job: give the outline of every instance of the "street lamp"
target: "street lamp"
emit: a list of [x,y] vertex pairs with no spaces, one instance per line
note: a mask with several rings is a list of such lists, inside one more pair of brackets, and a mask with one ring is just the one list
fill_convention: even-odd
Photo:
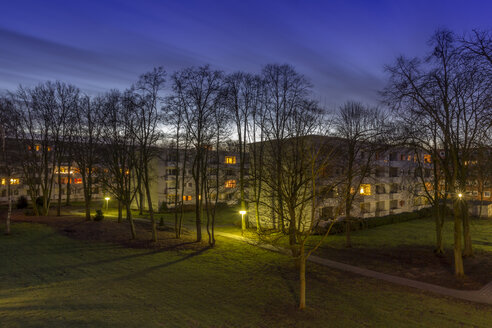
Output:
[[245,210],[242,210],[238,212],[240,213],[242,218],[241,219],[242,234],[244,234],[244,230],[246,229],[246,225],[245,221],[244,216],[247,212]]
[[108,202],[109,204],[110,197],[105,197],[106,203],[106,210],[108,210]]
[[459,199],[462,199],[462,195],[463,196],[460,192],[458,195]]

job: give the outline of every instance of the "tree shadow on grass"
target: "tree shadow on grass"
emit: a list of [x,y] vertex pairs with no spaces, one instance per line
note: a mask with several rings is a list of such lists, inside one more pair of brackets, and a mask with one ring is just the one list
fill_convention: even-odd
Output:
[[[143,270],[138,271],[127,275],[122,276],[116,279],[116,281],[121,281],[131,279],[138,278],[157,270],[168,267],[175,264],[191,259],[197,256],[202,254],[206,251],[212,248],[210,247],[204,247],[204,248],[182,257],[176,260],[164,263],[159,265],[153,266],[148,267]],[[111,279],[112,282],[115,279]]]

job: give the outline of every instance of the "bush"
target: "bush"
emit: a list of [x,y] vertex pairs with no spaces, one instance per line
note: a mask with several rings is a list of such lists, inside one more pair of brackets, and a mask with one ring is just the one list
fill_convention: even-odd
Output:
[[17,203],[16,205],[17,209],[24,209],[28,207],[28,200],[26,196],[22,195],[17,199]]
[[160,203],[159,207],[159,211],[160,213],[164,213],[168,211],[168,207],[167,203],[163,201],[163,202]]
[[38,208],[42,208],[43,206],[43,197],[39,196],[38,198],[37,196],[35,203]]
[[162,215],[160,218],[159,226],[162,226],[160,227],[164,226],[164,218]]
[[[358,218],[352,218],[351,227],[351,231],[353,231],[369,229],[385,225],[393,224],[417,219],[431,216],[432,212],[432,208],[425,208],[420,210],[412,212],[408,212],[397,214],[393,214],[385,216],[380,217]],[[340,234],[345,232],[346,228],[346,223],[343,219],[335,222],[330,231],[330,234]],[[326,232],[326,228],[320,227],[315,231],[315,234],[323,234]],[[330,226],[328,224],[326,227]]]
[[102,210],[98,209],[100,210],[96,210],[96,215],[94,217],[94,221],[101,221],[105,218],[104,217]]

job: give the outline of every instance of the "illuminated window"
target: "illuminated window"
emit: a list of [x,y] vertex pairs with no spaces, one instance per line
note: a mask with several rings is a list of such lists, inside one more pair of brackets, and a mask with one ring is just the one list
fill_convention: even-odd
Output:
[[73,178],[73,183],[76,184],[81,184],[82,183],[82,179],[80,178],[75,178],[74,180]]
[[236,180],[227,180],[225,183],[225,188],[235,188],[236,186]]
[[[10,180],[10,184],[12,185],[16,185],[20,183],[19,179],[17,178],[11,178]],[[4,178],[1,179],[1,184],[4,185],[6,184],[6,179]]]
[[186,196],[188,195],[183,195],[183,201],[191,201],[192,200],[192,196],[190,195]]
[[362,184],[360,185],[360,189],[359,191],[361,195],[371,195],[371,188],[370,184]]
[[234,156],[226,156],[225,159],[225,163],[228,164],[236,164],[236,157]]
[[168,194],[167,197],[167,202],[170,203],[175,202],[176,196],[175,194]]
[[425,154],[424,157],[424,162],[427,163],[431,163],[431,155],[427,154]]

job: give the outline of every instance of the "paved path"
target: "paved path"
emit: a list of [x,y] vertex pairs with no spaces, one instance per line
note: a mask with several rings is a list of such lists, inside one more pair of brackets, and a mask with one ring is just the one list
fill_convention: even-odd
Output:
[[[479,290],[470,291],[453,289],[400,277],[395,276],[367,269],[326,259],[313,255],[308,258],[309,261],[332,268],[344,271],[355,273],[364,276],[386,281],[397,284],[414,288],[460,299],[479,303],[492,304],[492,281]],[[288,250],[284,248],[280,248],[269,244],[264,244],[254,240],[233,234],[222,232],[216,232],[217,235],[246,242],[259,247],[284,254],[289,254]]]

